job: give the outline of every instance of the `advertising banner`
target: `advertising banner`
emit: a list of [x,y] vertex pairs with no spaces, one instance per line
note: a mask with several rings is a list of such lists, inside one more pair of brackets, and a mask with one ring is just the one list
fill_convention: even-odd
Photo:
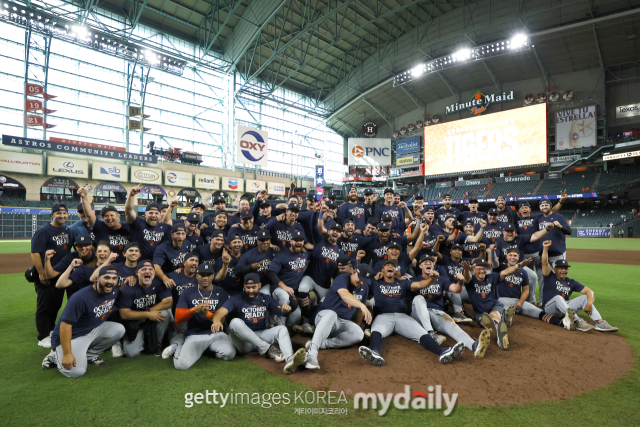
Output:
[[493,179],[489,178],[485,178],[487,179],[483,179],[467,180],[457,181],[454,183],[455,187],[462,187],[479,185],[486,184],[491,184]]
[[278,195],[285,195],[286,193],[287,188],[288,188],[286,184],[281,182],[268,182],[268,192],[269,194]]
[[609,238],[611,230],[607,227],[581,227],[577,229],[577,237],[596,237]]
[[324,192],[324,166],[321,165],[317,165],[315,169],[316,173],[315,175],[316,193],[317,196],[323,196]]
[[92,164],[92,178],[98,180],[104,180],[124,182],[128,182],[128,166],[123,164],[119,164],[102,162],[98,162],[94,161]]
[[49,156],[47,160],[47,175],[55,175],[68,176],[78,178],[89,178],[89,166],[88,161],[84,160],[73,159]]
[[257,192],[261,190],[266,190],[266,185],[265,181],[257,180],[251,180],[247,179],[245,182],[245,191],[248,192]]
[[218,190],[220,185],[220,178],[217,176],[205,174],[195,173],[195,188],[207,189],[214,190]]
[[165,176],[164,185],[170,186],[185,187],[192,187],[192,173],[180,171],[172,170],[165,170]]
[[420,152],[420,137],[415,137],[413,138],[404,139],[396,142],[396,156],[398,157],[407,154],[411,153]]
[[540,181],[540,175],[536,174],[531,175],[522,175],[506,177],[495,177],[496,183],[503,183],[524,182],[529,182]]
[[385,138],[349,138],[348,143],[348,166],[391,166],[391,139]]
[[16,172],[28,174],[43,174],[43,156],[40,154],[32,154],[9,151],[0,151],[0,170],[5,171]]
[[235,178],[223,177],[222,179],[221,190],[233,191],[236,192],[240,191],[240,192],[244,191],[244,180],[241,178]]
[[268,133],[265,131],[250,128],[238,125],[237,128],[237,162],[254,165],[267,166],[268,164]]
[[597,144],[597,113],[596,106],[592,105],[568,110],[564,110],[556,112],[556,134],[555,138],[557,150],[563,150],[594,146]]
[[131,183],[155,184],[159,185],[162,184],[162,170],[144,167],[135,166],[131,166]]
[[421,164],[420,159],[420,154],[413,154],[415,155],[411,155],[403,157],[396,158],[396,166],[400,168],[403,168],[415,166]]

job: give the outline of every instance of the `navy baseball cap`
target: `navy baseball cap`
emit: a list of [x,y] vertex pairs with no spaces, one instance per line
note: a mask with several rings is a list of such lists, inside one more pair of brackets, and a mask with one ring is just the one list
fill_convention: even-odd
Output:
[[299,230],[294,230],[291,234],[291,240],[304,240],[305,238],[304,234]]
[[372,225],[376,227],[378,226],[378,221],[374,218],[373,217],[368,219],[367,223]]
[[182,231],[186,232],[186,228],[184,224],[185,223],[176,223],[172,225],[171,232],[172,233],[180,231]]
[[430,248],[426,250],[426,254],[435,257],[436,259],[439,253],[438,252],[438,251],[433,248]]
[[454,243],[451,247],[450,251],[453,251],[454,249],[458,249],[462,251],[464,250],[464,247],[460,244],[458,243]]
[[336,223],[330,226],[329,230],[337,230],[338,232],[342,232],[343,230],[341,225]]
[[378,230],[383,231],[389,231],[391,228],[390,224],[386,222],[382,221],[379,223],[378,224]]
[[387,264],[391,264],[395,267],[397,267],[397,261],[393,259],[387,259],[385,260],[384,261],[383,266],[384,268]]
[[400,250],[402,250],[402,246],[397,242],[393,241],[387,246],[387,250],[391,249],[392,248],[396,248]]
[[424,200],[424,196],[420,193],[419,193],[415,196],[414,200],[416,200],[420,199]]
[[263,240],[267,239],[269,240],[272,238],[269,230],[264,229],[260,229],[257,233],[257,240]]
[[381,214],[381,221],[393,221],[394,217],[391,215],[390,211],[386,211]]
[[184,258],[185,261],[191,258],[197,258],[198,260],[200,259],[200,255],[197,252],[193,251],[188,253],[187,253]]
[[194,212],[187,214],[186,221],[200,223],[200,216],[196,213],[192,213]]
[[217,196],[213,198],[213,204],[221,203],[225,203],[226,205],[226,198],[225,200],[224,196]]
[[373,271],[370,266],[369,266],[365,264],[360,264],[355,270],[355,271],[358,275],[358,277],[364,284],[368,285],[371,283],[371,279],[374,275]]
[[393,195],[394,191],[393,188],[387,187],[386,189],[385,187],[383,194],[392,193]]
[[351,257],[345,254],[340,254],[337,259],[337,265],[340,266],[345,267],[343,266],[351,265],[352,262]]
[[475,198],[473,198],[469,200],[468,203],[469,204],[477,204],[479,203],[477,199]]
[[108,274],[113,274],[117,276],[118,275],[118,271],[117,267],[112,265],[107,265],[109,266],[104,266],[100,268],[99,272],[99,276],[102,276]]
[[326,206],[330,209],[337,209],[338,205],[334,202],[330,201],[326,203]]
[[214,216],[217,216],[222,214],[228,217],[230,215],[224,209],[220,209],[216,211],[215,210]]
[[75,237],[74,244],[75,246],[82,245],[91,245],[92,243],[91,236],[87,235],[80,235]]
[[235,240],[239,240],[242,241],[242,238],[237,234],[229,234],[226,239],[226,243],[229,244]]
[[216,238],[221,238],[225,239],[225,235],[224,230],[216,230],[212,233],[211,238],[211,239]]
[[260,206],[260,208],[270,207],[271,205],[271,203],[265,199],[265,200],[262,201],[259,206]]
[[243,219],[252,218],[253,216],[253,214],[248,210],[244,210],[240,211],[240,218]]
[[511,232],[515,232],[516,230],[513,224],[506,224],[503,228],[504,231]]
[[201,275],[206,274],[214,274],[214,271],[213,264],[206,262],[207,263],[203,263],[198,266],[197,273]]
[[153,210],[161,211],[161,206],[156,203],[150,203],[150,204],[146,206],[145,212],[147,212]]
[[520,208],[525,207],[530,207],[530,206],[529,202],[524,201],[526,202],[521,202],[519,205]]
[[103,218],[105,214],[109,212],[114,212],[118,214],[119,214],[117,210],[114,206],[110,205],[108,205],[103,208],[102,209],[100,213]]
[[128,249],[134,247],[139,249],[139,246],[138,242],[132,241],[134,242],[129,242],[124,248],[124,253],[126,253]]
[[254,272],[250,272],[244,276],[244,284],[256,284],[260,283],[260,279],[258,274]]
[[471,225],[475,227],[475,225],[473,221],[472,220],[468,220],[464,223],[465,227],[467,225]]
[[65,204],[57,203],[53,205],[51,209],[51,213],[54,213],[60,211],[68,212],[68,210]]
[[287,207],[287,210],[296,211],[300,212],[300,205],[296,203],[289,203]]
[[554,268],[562,267],[560,268],[567,268],[571,267],[566,260],[562,259],[555,261]]
[[473,261],[473,265],[476,266],[481,266],[488,267],[489,265],[490,264],[486,261],[482,259],[478,258]]
[[84,212],[83,205],[82,203],[79,203],[77,206],[76,210],[79,212]]
[[363,193],[365,196],[368,195],[373,195],[374,193],[372,189],[368,188],[366,188],[363,192]]
[[498,211],[496,208],[490,208],[488,212],[488,215],[498,215],[499,212]]
[[541,202],[540,200],[539,205],[547,204],[551,205],[551,202],[549,200],[545,199],[541,200]]
[[418,263],[418,265],[419,265],[426,261],[431,261],[435,263],[437,259],[432,256],[426,254],[422,256],[421,257]]
[[316,195],[314,194],[307,194],[306,198],[307,200],[311,200],[315,202],[317,199],[316,200]]
[[429,212],[434,212],[434,208],[430,206],[426,206],[428,207],[425,207],[424,211],[426,212],[424,213]]
[[348,218],[343,221],[343,225],[344,225],[348,223],[354,223],[354,219],[352,218]]
[[202,210],[206,210],[206,208],[204,204],[200,202],[199,202],[192,205],[192,209],[199,208],[204,209]]
[[137,264],[137,268],[138,270],[148,265],[149,267],[154,268],[154,266],[151,260],[145,259],[147,260],[140,260]]
[[449,195],[448,193],[444,195],[443,198],[444,199],[448,198],[452,198],[450,194]]
[[328,199],[336,199],[336,197],[335,193],[331,192],[329,192],[327,196]]

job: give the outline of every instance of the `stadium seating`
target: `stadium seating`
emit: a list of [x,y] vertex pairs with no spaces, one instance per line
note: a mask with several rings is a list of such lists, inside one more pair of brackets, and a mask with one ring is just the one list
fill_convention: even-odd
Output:
[[[27,201],[26,199],[16,197],[6,196],[2,196],[0,199],[0,205],[7,207],[26,207],[47,208],[51,207],[56,202],[53,200]],[[70,209],[75,209],[76,205],[80,202],[78,198],[74,197],[69,199],[65,199],[64,202],[68,204]]]
[[486,197],[496,197],[500,195],[507,196],[512,195],[516,196],[518,195],[522,196],[531,194],[533,190],[539,181],[526,181],[524,182],[498,183],[492,184],[490,188],[488,188],[484,195]]
[[479,198],[483,195],[486,190],[486,183],[481,185],[470,186],[460,187],[455,187],[451,188],[449,193],[453,199],[475,198]]
[[629,211],[632,209],[631,205],[607,205],[597,209],[588,209],[580,210],[572,223],[572,227],[604,227],[611,223],[618,225],[622,223],[622,215],[626,216],[627,220],[631,220],[634,219],[634,214]]
[[627,166],[618,166],[610,170],[602,172],[598,185],[597,190],[600,191],[604,190],[617,184],[624,184],[640,178],[640,166],[632,165]]
[[576,210],[561,210],[559,213],[568,221],[570,221],[572,219],[576,212]]
[[[588,170],[583,172],[579,172],[563,175],[561,179],[550,179],[544,180],[536,192],[536,194],[559,194],[564,188],[570,193],[577,193],[590,192],[594,191],[593,184],[597,171],[595,170]],[[585,189],[589,187],[589,191]]]

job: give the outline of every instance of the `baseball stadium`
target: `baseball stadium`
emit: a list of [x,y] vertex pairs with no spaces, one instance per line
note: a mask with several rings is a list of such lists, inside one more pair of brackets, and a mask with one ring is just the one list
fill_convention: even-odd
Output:
[[0,399],[2,426],[320,425],[640,426],[640,329],[635,312],[640,305],[640,40],[640,0],[0,0],[0,289],[0,331],[3,347]]

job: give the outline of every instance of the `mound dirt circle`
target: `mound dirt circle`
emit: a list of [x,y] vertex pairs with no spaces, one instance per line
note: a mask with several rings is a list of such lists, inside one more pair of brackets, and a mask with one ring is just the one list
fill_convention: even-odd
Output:
[[[288,377],[315,389],[349,393],[403,393],[405,385],[410,385],[412,390],[427,393],[429,386],[441,385],[444,393],[458,393],[458,402],[462,404],[493,406],[565,399],[612,384],[633,367],[633,355],[630,346],[617,334],[592,332],[567,331],[562,328],[544,323],[539,320],[517,315],[509,332],[511,347],[509,351],[502,351],[493,340],[484,359],[476,359],[468,349],[450,365],[441,365],[435,355],[426,351],[418,344],[398,336],[384,338],[382,354],[386,362],[383,367],[376,367],[359,356],[357,347],[335,350],[321,350],[318,358],[321,369],[317,371],[300,370]],[[282,371],[284,365],[252,353],[246,356],[273,375],[284,375]],[[479,335],[481,329],[476,326],[462,326],[473,339]],[[303,346],[308,338],[297,336],[293,338],[294,345]],[[452,345],[453,341],[450,337],[444,345]]]

